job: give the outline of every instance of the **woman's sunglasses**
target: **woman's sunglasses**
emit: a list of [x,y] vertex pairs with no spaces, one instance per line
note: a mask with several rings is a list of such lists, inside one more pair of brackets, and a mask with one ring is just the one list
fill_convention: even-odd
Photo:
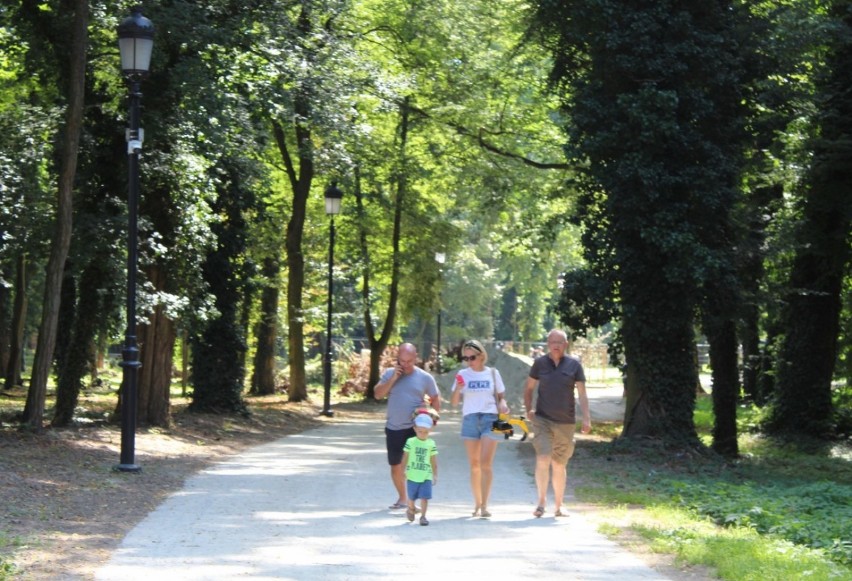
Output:
[[477,355],[473,355],[469,356],[463,356],[461,357],[461,361],[467,362],[468,361],[472,361],[476,359],[477,357]]

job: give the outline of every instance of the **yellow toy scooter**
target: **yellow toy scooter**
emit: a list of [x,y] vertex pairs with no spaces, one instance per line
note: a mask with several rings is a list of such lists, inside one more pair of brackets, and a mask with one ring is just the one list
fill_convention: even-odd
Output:
[[504,439],[508,439],[514,435],[514,426],[516,426],[522,430],[523,434],[519,441],[524,441],[527,437],[529,433],[529,429],[526,422],[525,418],[521,416],[517,418],[513,418],[508,414],[498,414],[498,420],[495,420],[492,426],[492,432],[504,433]]

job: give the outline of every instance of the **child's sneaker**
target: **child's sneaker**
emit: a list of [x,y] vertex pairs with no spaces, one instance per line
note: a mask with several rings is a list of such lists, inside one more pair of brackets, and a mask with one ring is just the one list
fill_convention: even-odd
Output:
[[415,517],[415,511],[412,507],[408,507],[406,511],[406,516],[409,522],[413,522],[413,521]]

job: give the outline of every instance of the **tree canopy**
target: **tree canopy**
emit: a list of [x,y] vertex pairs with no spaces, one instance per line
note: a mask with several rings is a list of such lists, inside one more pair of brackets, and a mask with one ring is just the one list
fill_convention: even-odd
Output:
[[[625,436],[656,436],[695,445],[696,338],[710,342],[717,451],[735,455],[735,405],[744,398],[769,407],[767,429],[827,436],[843,432],[832,387],[850,375],[850,204],[846,175],[848,2],[823,3],[523,0],[418,3],[368,0],[254,0],[249,3],[180,1],[142,6],[157,28],[151,74],[141,83],[145,145],[141,162],[139,332],[142,354],[140,422],[165,425],[177,343],[192,345],[192,399],[199,410],[245,411],[244,394],[286,389],[292,401],[308,399],[309,367],[324,351],[329,220],[323,210],[323,191],[333,181],[344,191],[343,212],[336,220],[333,332],[341,349],[370,346],[372,385],[385,346],[409,339],[425,345],[436,340],[435,317],[442,313],[442,349],[467,337],[498,341],[538,341],[560,323],[579,336],[604,326],[613,329],[611,351],[626,368],[629,389]],[[0,130],[0,356],[7,386],[21,382],[20,355],[27,344],[40,344],[26,417],[38,429],[47,374],[55,371],[62,396],[54,422],[72,422],[77,396],[96,354],[121,341],[125,201],[125,86],[119,70],[115,27],[127,12],[127,3],[19,2],[0,8]],[[815,382],[805,430],[795,414],[805,376]]]

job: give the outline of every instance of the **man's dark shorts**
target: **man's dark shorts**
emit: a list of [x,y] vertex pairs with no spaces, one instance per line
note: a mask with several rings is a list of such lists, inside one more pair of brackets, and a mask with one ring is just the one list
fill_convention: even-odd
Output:
[[392,430],[385,428],[388,465],[397,465],[401,463],[405,444],[408,439],[416,435],[414,427],[398,430]]

